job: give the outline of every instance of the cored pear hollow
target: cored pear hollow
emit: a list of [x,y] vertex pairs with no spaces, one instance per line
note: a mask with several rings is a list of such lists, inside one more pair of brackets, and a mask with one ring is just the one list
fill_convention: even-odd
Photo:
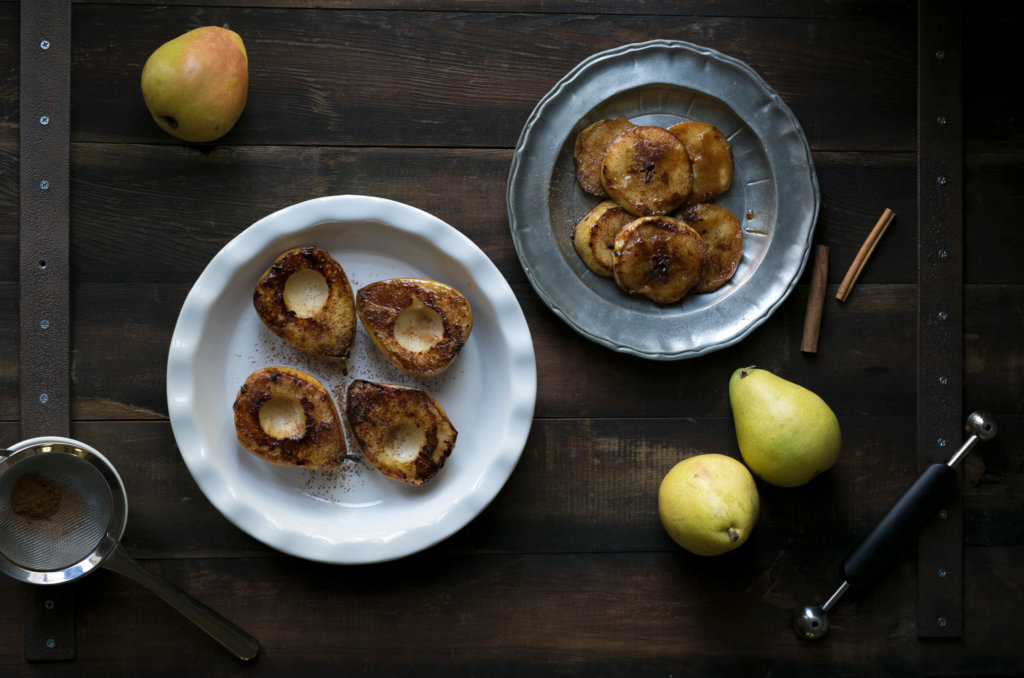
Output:
[[372,283],[358,290],[356,297],[356,312],[376,347],[393,364],[410,376],[421,377],[435,376],[449,367],[468,341],[473,325],[473,316],[471,306],[463,294],[447,284],[425,278],[395,278]]

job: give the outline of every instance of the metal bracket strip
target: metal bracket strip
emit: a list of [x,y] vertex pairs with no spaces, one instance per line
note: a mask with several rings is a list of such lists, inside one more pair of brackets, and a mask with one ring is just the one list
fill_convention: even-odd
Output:
[[[918,388],[917,416],[918,462],[921,470],[933,463],[944,463],[963,438],[962,384],[963,236],[962,5],[960,0],[920,0],[918,8],[919,51],[918,56]],[[918,537],[918,637],[955,638],[963,634],[963,539],[961,490]]]
[[[21,215],[19,279],[21,432],[24,439],[44,435],[70,435],[70,349],[69,236],[71,0],[32,0],[21,3],[20,88],[20,204]],[[25,655],[28,660],[67,660],[75,657],[73,590],[69,587],[30,586],[25,593]]]

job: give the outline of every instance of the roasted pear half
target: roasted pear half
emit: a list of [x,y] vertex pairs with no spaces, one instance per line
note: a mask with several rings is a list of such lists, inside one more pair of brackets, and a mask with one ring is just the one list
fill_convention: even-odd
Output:
[[660,304],[668,304],[682,299],[701,280],[707,247],[700,235],[684,222],[666,216],[651,216],[637,219],[624,227],[615,238],[616,261],[613,272],[616,283],[631,294],[641,294]]
[[339,413],[329,392],[315,377],[290,367],[270,366],[253,372],[239,389],[233,407],[236,435],[241,445],[257,457],[277,465],[317,470],[331,469],[339,466],[346,452],[346,445]]
[[343,268],[330,254],[316,247],[308,246],[290,250],[279,256],[261,277],[255,288],[253,301],[257,314],[266,326],[283,340],[306,352],[322,357],[346,360],[352,348],[357,324],[352,289]]
[[395,278],[372,283],[359,289],[356,296],[356,310],[359,318],[377,347],[388,360],[411,376],[423,377],[436,375],[447,369],[466,343],[472,329],[473,317],[470,304],[460,292],[444,283],[422,278]]
[[443,466],[454,448],[457,433],[440,404],[426,392],[414,387],[360,380],[355,380],[348,386],[346,412],[351,431],[365,459],[382,474],[390,478],[410,485],[419,486],[431,479]]

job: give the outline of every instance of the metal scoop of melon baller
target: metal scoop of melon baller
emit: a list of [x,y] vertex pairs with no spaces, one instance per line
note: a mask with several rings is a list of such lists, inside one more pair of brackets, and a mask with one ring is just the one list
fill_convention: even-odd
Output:
[[930,465],[889,511],[869,535],[843,562],[841,568],[842,582],[823,605],[807,605],[797,610],[792,624],[796,635],[806,640],[821,640],[829,631],[828,612],[848,589],[866,585],[892,557],[937,514],[942,505],[955,491],[958,481],[956,467],[978,441],[987,441],[996,436],[997,421],[987,412],[975,411],[967,419],[966,430],[972,434],[947,462]]

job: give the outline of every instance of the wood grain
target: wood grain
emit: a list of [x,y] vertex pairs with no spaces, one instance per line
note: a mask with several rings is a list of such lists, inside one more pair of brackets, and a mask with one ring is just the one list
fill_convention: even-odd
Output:
[[[247,629],[263,641],[263,654],[246,672],[276,674],[291,670],[317,674],[327,665],[358,675],[623,675],[666,675],[685,663],[688,670],[711,676],[762,675],[765,664],[789,675],[841,676],[890,676],[894,674],[966,674],[983,664],[990,676],[1013,676],[1020,667],[1014,632],[983,601],[998,600],[1008,613],[1024,602],[1019,587],[1005,587],[1022,555],[1020,548],[986,548],[966,550],[966,569],[987,574],[969,579],[966,614],[973,632],[968,651],[956,643],[921,643],[905,620],[913,613],[913,589],[907,561],[868,596],[847,596],[836,609],[828,642],[806,645],[789,631],[789,609],[833,584],[818,560],[838,557],[838,552],[801,550],[760,552],[753,557],[703,561],[677,553],[644,553],[448,556],[428,552],[402,562],[366,568],[337,568],[276,558],[182,559],[147,562],[149,567]],[[111,648],[117,648],[116,666],[128,674],[237,674],[240,666],[161,602],[118,576],[102,571],[79,584],[78,676],[112,667]],[[21,659],[6,652],[0,658],[5,676],[25,673]],[[281,596],[276,582],[287,581],[288,596]],[[133,642],[123,642],[129,617]],[[743,639],[741,646],[721,639],[735,636]]]
[[[846,148],[913,150],[914,104],[900,95],[913,88],[915,69],[913,22],[834,21],[829,19],[667,16],[627,12],[598,23],[588,14],[474,12],[462,13],[347,10],[209,9],[84,5],[75,13],[78,61],[89,66],[74,71],[73,96],[85,91],[97,105],[78,108],[75,113],[76,140],[169,142],[127,90],[154,46],[177,35],[176,26],[226,23],[249,40],[249,58],[254,71],[246,113],[223,143],[419,146],[512,146],[535,103],[583,58],[603,49],[662,36],[714,45],[753,66],[799,115],[813,147],[837,145],[821,134],[843,133]],[[817,44],[816,67],[828,69],[829,76],[807,89],[801,56],[809,39]],[[770,22],[774,40],[755,44],[745,39],[766,24]],[[870,116],[858,115],[868,100],[874,103]],[[121,38],[115,44],[104,39],[115,30]],[[867,42],[878,47],[868,52],[860,46]],[[812,115],[804,111],[809,104],[818,110]],[[832,124],[837,115],[847,124]],[[884,66],[886,78],[875,77]]]
[[[963,403],[996,414],[1001,434],[973,451],[963,465],[965,637],[955,642],[921,642],[915,629],[918,576],[914,549],[900,554],[876,586],[839,602],[826,643],[802,644],[789,629],[789,609],[832,593],[841,560],[916,477],[917,319],[917,4],[862,0],[822,3],[715,0],[704,3],[543,0],[208,0],[81,1],[73,4],[71,184],[72,434],[108,454],[123,475],[131,507],[124,544],[132,556],[259,637],[264,655],[244,669],[152,595],[114,574],[101,571],[76,584],[78,659],[63,665],[28,665],[21,656],[21,584],[0,579],[0,675],[191,675],[542,676],[702,675],[715,676],[1019,676],[1024,538],[1024,420],[1019,385],[1024,382],[1024,229],[1023,89],[1003,87],[1024,19],[1022,9],[964,9],[964,174]],[[238,529],[212,506],[184,466],[166,415],[166,360],[174,324],[190,287],[218,250],[257,219],[294,202],[339,192],[380,195],[427,209],[474,240],[510,282],[531,330],[539,369],[535,422],[519,463],[505,488],[477,519],[438,546],[396,562],[346,568],[302,561],[272,550]],[[731,55],[751,65],[792,109],[809,139],[822,199],[814,241],[829,245],[831,261],[852,261],[870,224],[889,206],[908,227],[890,229],[845,305],[832,299],[846,267],[830,266],[818,354],[798,350],[811,281],[809,267],[781,307],[744,342],[698,359],[662,364],[615,353],[577,335],[541,302],[521,269],[509,231],[504,194],[517,136],[539,99],[581,60],[602,49],[655,38],[684,39]],[[738,456],[726,386],[732,370],[754,363],[818,391],[839,416],[845,444],[837,465],[806,487],[784,490],[758,482],[763,511],[751,539],[737,552],[709,560],[678,550],[661,528],[654,499],[662,476],[678,459],[709,450]],[[141,65],[158,43],[199,24],[228,24],[245,36],[252,67],[251,100],[237,128],[218,143],[189,147],[165,135],[150,121],[137,87]],[[0,315],[18,318],[19,170],[19,2],[0,0]],[[17,322],[0,322],[0,446],[18,441],[19,347]]]

